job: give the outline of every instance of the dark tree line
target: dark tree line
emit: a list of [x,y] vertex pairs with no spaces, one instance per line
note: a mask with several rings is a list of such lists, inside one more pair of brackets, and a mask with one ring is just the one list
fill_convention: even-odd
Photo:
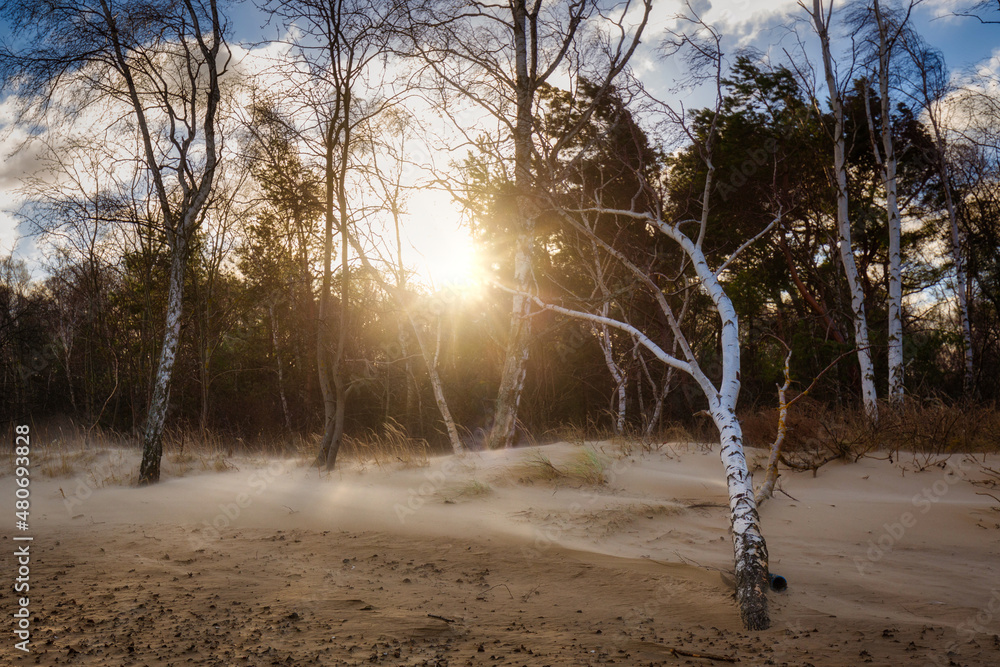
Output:
[[[651,209],[672,220],[699,217],[706,190],[712,194],[703,247],[710,261],[722,261],[781,214],[777,224],[729,263],[720,277],[741,318],[742,406],[774,406],[788,343],[795,377],[807,382],[854,345],[851,297],[838,256],[831,109],[801,72],[748,55],[735,58],[722,75],[719,104],[680,117],[682,142],[661,130],[655,105],[617,59],[603,60],[587,22],[616,14],[598,2],[516,13],[480,44],[486,6],[438,22],[447,3],[400,3],[372,23],[363,2],[282,4],[275,21],[312,20],[314,29],[260,80],[284,76],[303,93],[294,99],[242,72],[227,72],[226,6],[209,3],[116,3],[5,3],[3,15],[26,33],[6,46],[2,60],[6,95],[23,100],[20,120],[47,129],[21,149],[41,155],[45,171],[26,184],[22,219],[46,242],[46,265],[32,277],[16,256],[2,259],[0,332],[4,419],[69,415],[81,423],[142,435],[154,454],[164,427],[254,435],[263,432],[324,433],[323,462],[332,465],[340,438],[396,421],[413,437],[447,443],[442,396],[466,445],[495,426],[498,392],[516,405],[520,432],[538,438],[568,422],[652,433],[705,407],[691,382],[661,365],[626,333],[515,304],[515,321],[531,324],[511,333],[511,295],[496,287],[430,289],[390,251],[403,233],[418,233],[406,217],[405,187],[386,178],[424,132],[420,108],[457,123],[463,103],[504,123],[459,127],[450,169],[435,176],[466,207],[467,226],[491,279],[566,305],[602,309],[637,326],[666,349],[678,344],[657,305],[543,194],[561,188],[562,203],[597,199],[609,209]],[[907,394],[951,400],[996,400],[1000,373],[1000,244],[997,145],[989,123],[933,128],[916,90],[897,85],[885,106],[872,71],[855,71],[843,97],[850,220],[878,387],[888,382],[889,247],[883,176],[872,143],[887,128],[895,147],[902,231],[903,350]],[[608,215],[592,220],[598,239],[673,284],[665,289],[706,369],[718,368],[720,331],[706,296],[675,280],[679,252],[647,227]],[[483,65],[486,51],[521,45],[519,25],[566,51],[540,51],[496,81],[457,62]],[[859,405],[862,380],[856,364],[842,362],[811,392],[816,399],[848,410]],[[980,92],[948,91],[948,104],[970,115],[995,114],[997,102]],[[954,296],[955,280],[965,281],[971,334],[971,381]],[[576,68],[568,90],[549,84],[543,66]],[[79,114],[120,109],[115,123],[80,126]],[[956,270],[948,211],[953,210],[962,266]],[[391,142],[406,134],[412,143],[395,153]],[[78,15],[90,21],[67,42]],[[384,225],[395,210],[397,237]]]

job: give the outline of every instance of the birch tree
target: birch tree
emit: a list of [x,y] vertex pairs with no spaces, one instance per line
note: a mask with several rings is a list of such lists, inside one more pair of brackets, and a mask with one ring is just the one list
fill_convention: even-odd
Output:
[[[358,256],[383,290],[389,294],[406,317],[412,329],[420,355],[424,360],[432,390],[453,453],[461,456],[465,451],[444,391],[444,385],[439,372],[443,329],[441,313],[433,313],[431,308],[420,308],[420,298],[409,289],[403,254],[402,220],[406,203],[402,169],[408,152],[409,126],[402,114],[388,114],[392,127],[382,129],[381,136],[396,136],[399,143],[380,142],[392,165],[381,164],[376,157],[372,163],[372,175],[379,185],[383,210],[387,210],[391,218],[394,256],[388,263],[394,278],[392,283],[372,263],[356,238],[353,242]],[[407,406],[409,410],[411,392],[417,390],[407,358]],[[405,358],[407,335],[400,334],[400,341]],[[429,338],[433,335],[433,347]]]
[[971,321],[969,312],[968,281],[965,258],[965,235],[959,223],[948,156],[947,128],[943,116],[943,110],[948,94],[954,91],[949,83],[943,55],[923,42],[917,35],[909,33],[902,45],[910,59],[910,66],[917,75],[917,80],[913,82],[911,96],[923,111],[931,128],[935,149],[931,158],[939,180],[947,214],[948,224],[949,251],[955,274],[955,290],[963,344],[963,385],[967,394],[974,392],[975,381]]
[[111,0],[78,0],[67,3],[44,0],[30,3],[4,2],[0,9],[13,31],[28,37],[21,49],[6,46],[0,53],[0,73],[5,91],[29,100],[25,109],[43,124],[55,109],[84,111],[106,104],[104,111],[127,109],[127,119],[137,127],[148,177],[152,182],[162,227],[170,250],[169,288],[164,332],[143,434],[143,455],[139,473],[140,485],[159,481],[163,430],[169,403],[170,388],[178,347],[183,306],[184,276],[189,262],[190,246],[212,190],[222,142],[216,133],[221,96],[220,78],[224,75],[231,55],[224,40],[225,23],[216,0],[185,0],[179,4],[150,0],[119,6]]
[[873,146],[877,161],[880,167],[885,190],[889,240],[888,297],[888,398],[891,403],[900,403],[904,393],[903,373],[904,369],[903,356],[901,239],[901,221],[897,192],[897,159],[892,135],[890,82],[893,67],[899,67],[894,59],[902,33],[910,15],[887,15],[878,0],[873,0],[872,7],[877,35],[877,70],[881,111],[881,124],[880,131],[882,147],[881,155],[877,146]]
[[823,70],[834,118],[833,140],[834,154],[834,176],[837,205],[838,248],[850,291],[854,325],[854,335],[861,377],[862,399],[865,411],[870,419],[878,420],[878,408],[874,372],[869,341],[869,330],[862,287],[853,250],[848,196],[845,128],[843,96],[832,56],[829,31],[831,24],[833,5],[832,0],[827,7],[822,0],[813,0],[811,10],[802,2],[798,3],[809,15],[820,42],[823,64]]
[[[681,352],[679,356],[671,355],[633,324],[601,314],[577,310],[546,302],[537,296],[529,296],[538,307],[601,326],[615,328],[630,335],[663,363],[689,375],[701,390],[708,403],[708,411],[720,433],[721,455],[726,474],[730,505],[738,604],[744,626],[752,630],[766,629],[770,624],[766,600],[767,578],[767,548],[761,531],[752,481],[743,449],[742,430],[735,411],[740,387],[740,354],[738,317],[718,278],[727,262],[714,269],[710,266],[699,241],[690,237],[680,229],[684,223],[698,223],[690,220],[666,221],[655,211],[619,210],[596,207],[572,209],[556,204],[565,223],[588,235],[610,256],[616,259],[653,295],[668,320]],[[714,382],[702,368],[665,295],[663,287],[621,252],[606,242],[588,222],[588,215],[614,216],[650,227],[675,243],[682,252],[700,287],[711,301],[721,323],[722,367],[720,380]]]
[[[557,216],[563,224],[591,241],[602,257],[612,261],[632,283],[649,295],[668,324],[679,355],[667,351],[640,327],[626,319],[610,316],[606,308],[586,309],[556,304],[535,294],[528,295],[537,307],[587,322],[596,327],[609,327],[626,333],[664,364],[691,377],[702,393],[720,437],[720,454],[726,474],[733,540],[737,600],[743,625],[750,630],[762,630],[770,626],[766,595],[768,575],[767,547],[762,535],[752,481],[744,453],[742,430],[735,411],[740,389],[739,317],[720,279],[734,258],[773,228],[780,221],[780,213],[753,237],[741,245],[727,258],[712,267],[703,247],[711,206],[712,147],[716,128],[711,122],[705,136],[697,137],[709,175],[701,201],[701,217],[665,220],[663,200],[640,168],[633,171],[639,187],[631,199],[631,208],[615,208],[604,204],[600,185],[595,188],[579,187],[586,179],[569,175],[582,166],[578,160],[554,166],[549,182],[553,184],[539,206]],[[717,379],[712,379],[699,361],[669,295],[698,290],[709,299],[713,315],[718,316],[721,366]],[[614,242],[624,234],[640,230],[668,241],[679,269],[671,282],[661,269],[651,270]],[[676,48],[692,48],[691,63],[709,67],[717,95],[720,91],[722,58],[719,35],[695,16],[691,35],[682,36]],[[684,114],[659,103],[667,118],[683,121]],[[661,253],[665,250],[648,243],[646,252]],[[694,228],[691,235],[682,229],[687,224]]]
[[[493,143],[502,162],[508,165],[512,174],[513,197],[505,223],[514,236],[513,281],[519,288],[512,298],[511,318],[489,446],[495,448],[510,446],[514,438],[518,407],[525,379],[531,333],[531,301],[526,296],[533,284],[533,260],[537,212],[531,194],[538,184],[538,159],[554,161],[572,138],[544,149],[537,139],[539,124],[535,113],[539,89],[551,79],[562,74],[574,81],[587,70],[598,83],[590,114],[625,67],[637,47],[652,8],[652,0],[628,0],[618,3],[595,0],[515,0],[501,4],[478,0],[424,0],[404,4],[407,50],[423,63],[438,92],[439,109],[456,121],[461,111],[455,104],[456,97],[496,124],[499,134]],[[470,145],[476,145],[475,135],[484,128],[455,122]],[[581,62],[584,55],[594,60]]]
[[898,163],[891,120],[893,95],[899,86],[904,63],[900,63],[901,45],[909,29],[908,22],[913,6],[912,1],[905,10],[895,7],[885,8],[879,0],[872,0],[871,4],[853,13],[847,21],[859,32],[868,34],[867,48],[878,85],[880,119],[877,130],[871,109],[870,98],[866,93],[864,102],[874,158],[879,169],[884,189],[888,236],[888,388],[887,397],[891,403],[900,403],[904,394],[904,364],[903,360],[901,218],[898,193]]

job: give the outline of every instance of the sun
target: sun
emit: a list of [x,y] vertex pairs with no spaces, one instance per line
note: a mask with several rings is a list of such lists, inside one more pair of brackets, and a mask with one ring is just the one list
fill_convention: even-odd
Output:
[[409,252],[404,247],[404,262],[416,271],[418,281],[436,289],[447,287],[471,294],[482,290],[485,278],[478,252],[468,229],[461,225],[461,214],[457,206],[446,193],[429,190],[425,190],[414,194],[409,203],[404,233],[410,245]]

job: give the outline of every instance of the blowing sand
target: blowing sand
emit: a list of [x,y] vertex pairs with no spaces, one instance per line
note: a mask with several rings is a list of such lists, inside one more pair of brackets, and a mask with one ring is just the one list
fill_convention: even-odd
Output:
[[[729,583],[732,552],[723,470],[716,450],[677,445],[626,457],[597,442],[586,450],[569,444],[432,459],[426,468],[351,468],[325,477],[292,461],[235,462],[238,470],[185,476],[145,489],[105,486],[93,475],[33,478],[31,516],[31,653],[17,651],[11,630],[2,639],[0,656],[33,665],[724,665],[1000,665],[1000,513],[991,497],[976,494],[977,466],[960,457],[917,473],[915,462],[864,459],[854,464],[828,463],[817,475],[783,473],[780,493],[761,508],[772,571],[787,578],[788,590],[770,595],[772,629],[758,633],[743,632]],[[0,564],[7,629],[16,603],[11,585],[17,572],[12,531],[5,526]],[[13,511],[14,483],[9,474],[0,480],[0,495]],[[603,471],[607,483],[592,484]]]

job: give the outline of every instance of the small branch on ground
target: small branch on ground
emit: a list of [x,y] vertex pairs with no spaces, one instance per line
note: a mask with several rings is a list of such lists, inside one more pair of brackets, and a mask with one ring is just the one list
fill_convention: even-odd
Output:
[[717,661],[733,663],[737,662],[737,658],[706,653],[701,653],[693,652],[670,646],[664,646],[667,650],[677,656],[691,657]]

